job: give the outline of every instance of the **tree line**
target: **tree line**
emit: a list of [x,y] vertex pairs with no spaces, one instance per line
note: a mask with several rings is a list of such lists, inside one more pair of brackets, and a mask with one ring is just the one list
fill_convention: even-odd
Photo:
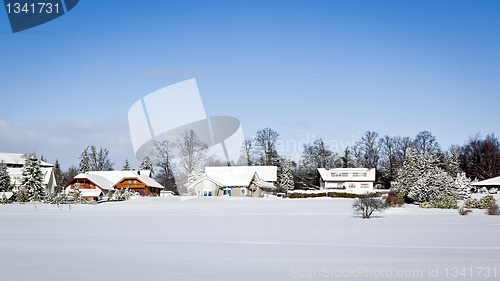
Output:
[[[479,134],[469,138],[463,145],[452,145],[447,150],[443,150],[434,135],[428,131],[421,131],[414,137],[391,136],[387,135],[381,136],[376,132],[368,131],[351,146],[345,147],[341,153],[332,150],[322,137],[302,146],[302,158],[298,161],[293,161],[278,153],[280,134],[271,128],[265,128],[256,132],[254,137],[243,142],[240,160],[231,165],[270,165],[278,167],[278,186],[281,190],[318,188],[318,179],[317,168],[351,168],[360,167],[377,169],[377,183],[379,187],[391,188],[401,177],[405,162],[408,158],[408,152],[432,156],[437,167],[454,177],[460,172],[464,172],[465,176],[473,180],[482,180],[500,175],[500,142],[494,134],[490,134],[483,138]],[[208,155],[208,145],[200,140],[195,131],[187,129],[176,142],[166,140],[154,142],[153,147],[148,156],[144,157],[138,169],[152,171],[154,178],[167,189],[177,193],[188,194],[187,186],[201,175],[205,166],[217,166],[228,165],[225,161]],[[106,171],[113,170],[114,163],[110,160],[108,149],[91,145],[86,147],[80,155],[78,167],[72,166],[62,173],[58,159],[55,163],[54,170],[58,191],[77,174],[89,171]],[[10,190],[5,170],[0,163],[0,190]],[[121,170],[131,170],[130,164],[127,159]]]

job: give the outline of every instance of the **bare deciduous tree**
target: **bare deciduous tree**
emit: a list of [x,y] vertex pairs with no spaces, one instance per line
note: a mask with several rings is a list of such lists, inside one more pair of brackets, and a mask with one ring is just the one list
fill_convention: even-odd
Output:
[[386,207],[386,206],[382,200],[374,198],[369,195],[363,195],[356,199],[355,200],[353,204],[353,208],[356,213],[362,215],[363,219],[369,219],[373,212],[378,211],[383,211]]
[[80,172],[93,171],[112,171],[114,163],[111,162],[109,158],[109,150],[102,147],[98,150],[97,150],[96,146],[92,145],[86,148],[83,152],[81,157],[80,166]]
[[177,142],[177,146],[179,150],[181,165],[184,171],[188,174],[190,174],[196,171],[200,171],[204,167],[204,163],[207,157],[208,145],[199,139],[199,138],[195,131],[191,129],[184,132],[181,137]]
[[358,164],[362,167],[371,169],[372,168],[377,168],[379,157],[380,146],[377,140],[378,136],[378,133],[371,131],[367,131],[360,141],[357,142],[355,146],[355,153]]
[[[177,187],[175,181],[172,164],[173,157],[173,144],[167,140],[161,141],[155,141],[153,144],[152,159],[153,157],[152,163],[156,169],[155,178],[168,190],[178,193]],[[144,167],[148,166],[147,162]],[[149,160],[148,157],[145,162]]]
[[422,152],[427,153],[432,152],[438,154],[442,151],[441,150],[439,143],[437,141],[435,136],[433,136],[431,132],[427,131],[420,131],[415,138],[414,142],[415,148],[416,148],[418,152]]
[[332,151],[329,148],[327,143],[323,139],[319,138],[319,139],[314,140],[312,144],[303,144],[303,155],[304,163],[315,168],[324,168],[330,166],[333,162],[332,156],[334,155]]
[[270,128],[265,128],[256,132],[255,140],[256,146],[258,146],[261,150],[261,164],[266,166],[271,165],[276,165],[278,160],[278,155],[276,149],[276,144],[279,138],[279,133],[275,131]]

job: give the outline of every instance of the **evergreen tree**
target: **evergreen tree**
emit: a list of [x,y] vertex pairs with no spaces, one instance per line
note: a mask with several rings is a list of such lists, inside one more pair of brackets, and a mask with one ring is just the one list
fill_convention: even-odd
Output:
[[27,200],[34,200],[38,199],[39,200],[43,198],[45,194],[44,193],[44,189],[42,185],[43,179],[42,172],[40,166],[40,161],[37,159],[35,154],[27,154],[25,162],[23,169],[21,181],[21,187],[23,187],[26,194]]
[[420,175],[419,163],[417,151],[412,148],[407,148],[403,165],[399,170],[397,176],[396,181],[392,183],[392,190],[398,193],[400,198],[404,198],[409,194],[410,190],[415,183],[418,179]]
[[421,176],[419,178],[411,188],[409,192],[408,197],[412,199],[416,202],[428,202],[434,199],[444,196],[452,197],[457,199],[457,194],[453,178],[441,169],[436,167],[435,169],[427,171]]
[[4,161],[3,160],[0,164],[0,192],[8,192],[12,191],[13,186],[12,186],[10,177],[8,172],[7,167]]
[[127,158],[125,161],[124,167],[123,165],[122,171],[128,171],[130,170],[130,166]]
[[458,173],[455,179],[455,186],[457,190],[458,195],[458,199],[463,200],[465,200],[471,197],[471,182],[470,178],[468,178],[464,172],[460,172],[462,173]]
[[19,202],[27,202],[28,200],[27,192],[23,186],[21,186],[17,192],[16,197],[16,201]]
[[81,192],[79,190],[79,184],[76,184],[73,191],[73,201],[78,202],[81,200]]
[[57,194],[61,189],[64,185],[64,182],[63,175],[57,158],[56,161],[54,165],[54,169],[53,170],[56,182],[56,184],[54,192]]
[[452,146],[448,154],[448,158],[446,162],[447,170],[448,171],[450,175],[454,176],[454,177],[461,173],[462,171],[460,168],[460,164],[459,159],[458,150],[456,146]]
[[142,162],[139,167],[139,170],[148,170],[152,172],[153,172],[153,163],[150,158],[149,156],[145,156],[142,161]]
[[346,147],[344,151],[342,158],[341,156],[342,168],[353,168],[357,165],[355,165],[355,161],[352,155],[352,153],[348,146]]
[[294,183],[292,171],[291,166],[291,162],[288,158],[288,160],[283,161],[280,183],[280,187],[282,191],[286,192],[286,191],[294,189]]
[[89,157],[88,150],[89,147],[86,147],[82,153],[80,157],[80,160],[78,172],[80,173],[84,173],[90,171],[90,161]]

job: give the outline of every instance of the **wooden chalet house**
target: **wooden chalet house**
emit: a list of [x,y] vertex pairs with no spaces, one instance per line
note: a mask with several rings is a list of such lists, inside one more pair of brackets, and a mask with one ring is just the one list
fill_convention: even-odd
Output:
[[164,187],[160,184],[150,177],[152,173],[149,171],[90,171],[92,172],[80,173],[64,186],[64,192],[67,194],[72,194],[77,187],[81,193],[81,197],[88,201],[95,201],[103,197],[107,197],[110,192],[124,189],[132,192],[135,194],[143,196],[159,196],[161,191]]

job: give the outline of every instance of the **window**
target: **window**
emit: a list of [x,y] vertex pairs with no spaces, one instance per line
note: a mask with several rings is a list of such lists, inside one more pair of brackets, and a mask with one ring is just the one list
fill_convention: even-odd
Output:
[[358,173],[353,173],[352,176],[354,177],[358,177]]
[[362,185],[361,183],[361,188],[368,188],[369,186],[369,184],[363,183]]
[[245,189],[241,189],[241,194],[244,195],[245,195]]
[[343,175],[339,173],[331,173],[331,176],[334,177],[340,177]]
[[363,177],[367,177],[367,173],[362,173],[361,176]]
[[348,173],[342,173],[341,176],[344,177],[348,177]]
[[223,190],[223,195],[231,196],[231,188],[227,187],[226,186]]
[[137,183],[137,180],[134,180],[134,183]]
[[207,190],[203,191],[203,196],[212,196],[212,192]]
[[128,180],[129,185],[131,182],[131,180]]
[[355,188],[356,186],[356,184],[354,183],[349,183],[349,188]]

